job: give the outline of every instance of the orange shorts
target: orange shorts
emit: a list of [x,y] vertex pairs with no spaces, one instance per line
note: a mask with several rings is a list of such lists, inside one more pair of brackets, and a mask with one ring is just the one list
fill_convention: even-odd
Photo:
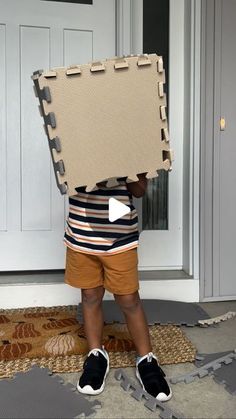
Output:
[[94,287],[102,286],[111,293],[122,295],[134,293],[139,289],[138,272],[138,260],[137,247],[114,255],[93,255],[75,251],[68,247],[67,246],[66,258],[65,283],[74,287],[85,289],[96,288]]

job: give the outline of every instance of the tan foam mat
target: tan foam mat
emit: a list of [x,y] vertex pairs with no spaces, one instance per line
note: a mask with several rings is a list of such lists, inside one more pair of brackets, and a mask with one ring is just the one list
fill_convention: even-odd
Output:
[[73,195],[76,187],[85,186],[87,192],[97,189],[96,183],[108,180],[107,186],[111,187],[117,184],[117,178],[127,177],[127,182],[138,181],[137,173],[147,173],[146,178],[153,178],[158,176],[158,171],[163,169],[169,172],[172,168],[173,152],[170,148],[167,119],[165,86],[165,74],[162,57],[155,54],[144,55],[115,58],[87,64],[56,68],[46,71],[35,71],[32,77],[40,104],[40,108],[44,121],[55,172],[57,185],[62,193]]

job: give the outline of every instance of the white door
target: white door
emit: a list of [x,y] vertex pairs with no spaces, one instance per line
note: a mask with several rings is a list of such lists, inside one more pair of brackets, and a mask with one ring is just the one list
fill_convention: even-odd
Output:
[[64,269],[65,250],[63,240],[67,199],[61,195],[57,189],[46,136],[43,130],[43,119],[39,116],[37,100],[34,96],[31,75],[35,70],[79,63],[115,56],[115,0],[93,0],[93,5],[40,0],[0,0],[0,166],[0,271],[31,270]]

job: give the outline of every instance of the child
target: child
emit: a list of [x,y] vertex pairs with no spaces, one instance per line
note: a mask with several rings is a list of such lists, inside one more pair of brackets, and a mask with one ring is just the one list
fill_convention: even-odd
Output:
[[[139,298],[138,267],[138,260],[137,251],[139,234],[137,213],[132,200],[132,195],[139,197],[144,195],[147,185],[147,180],[144,173],[138,175],[139,182],[126,183],[126,178],[118,178],[119,185],[110,189],[105,186],[106,182],[97,183],[99,189],[91,192],[85,192],[85,187],[76,188],[77,195],[69,197],[69,214],[64,238],[64,242],[67,247],[65,278],[65,282],[71,286],[81,288],[82,305],[84,325],[89,351],[83,367],[83,372],[77,384],[78,389],[81,393],[97,395],[104,390],[106,376],[109,370],[109,355],[102,345],[103,322],[102,301],[105,289],[114,294],[115,299],[124,314],[128,329],[137,351],[136,366],[136,376],[145,390],[160,401],[168,401],[172,395],[171,390],[165,379],[165,374],[158,364],[157,358],[152,351],[147,321]],[[131,211],[124,216],[113,222],[109,221],[108,208],[110,196],[130,207]]]

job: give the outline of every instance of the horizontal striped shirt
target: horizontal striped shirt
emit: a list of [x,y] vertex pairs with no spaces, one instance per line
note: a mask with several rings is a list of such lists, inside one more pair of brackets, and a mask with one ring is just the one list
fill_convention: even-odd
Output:
[[[118,178],[119,183],[116,187],[108,188],[104,187],[90,192],[85,192],[85,187],[76,188],[77,194],[69,197],[69,212],[64,237],[64,244],[74,250],[84,253],[90,254],[109,255],[123,252],[129,250],[138,246],[139,235],[138,226],[138,217],[137,212],[133,204],[132,194],[127,190],[126,183],[122,178]],[[130,208],[130,212],[113,222],[109,222],[109,198],[113,197]]]

